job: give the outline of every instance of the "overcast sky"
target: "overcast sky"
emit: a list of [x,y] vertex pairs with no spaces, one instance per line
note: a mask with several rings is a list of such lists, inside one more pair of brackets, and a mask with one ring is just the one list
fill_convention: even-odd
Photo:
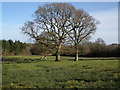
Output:
[[[96,19],[100,21],[100,23],[97,27],[96,33],[92,36],[91,40],[94,41],[98,38],[101,38],[107,43],[105,44],[118,43],[118,3],[116,2],[82,2],[69,2],[78,9],[82,9],[89,13],[92,16]],[[38,7],[39,6],[43,5],[47,2],[43,3],[33,2],[3,2],[2,5],[2,39],[6,39],[6,40],[10,39],[15,40],[19,40],[23,42],[30,42],[28,38],[24,35],[21,33],[20,29],[24,24],[27,20],[32,20],[32,15]]]

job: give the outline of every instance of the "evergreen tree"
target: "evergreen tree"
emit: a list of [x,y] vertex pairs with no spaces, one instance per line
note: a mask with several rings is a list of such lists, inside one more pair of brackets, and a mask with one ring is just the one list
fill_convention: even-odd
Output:
[[8,40],[8,41],[10,45],[10,52],[13,52],[14,50],[14,42],[12,40]]
[[15,41],[14,45],[14,49],[15,55],[18,55],[20,52],[20,48],[19,41]]

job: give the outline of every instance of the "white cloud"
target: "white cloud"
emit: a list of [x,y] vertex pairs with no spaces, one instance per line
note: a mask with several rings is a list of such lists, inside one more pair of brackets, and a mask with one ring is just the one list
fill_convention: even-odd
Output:
[[27,37],[21,32],[20,28],[21,28],[23,24],[7,23],[2,23],[2,30],[1,35],[2,33],[1,37],[2,36],[0,39],[3,38],[1,39],[6,39],[7,40],[12,39],[13,41],[18,40],[22,41],[23,42],[28,42],[28,37]]
[[116,9],[112,9],[107,11],[99,11],[90,13],[90,15],[94,17],[96,19],[100,21],[100,23],[97,28],[95,35],[93,36],[93,40],[99,38],[99,37],[104,39],[107,44],[116,43],[118,43],[118,12],[117,7]]
[[[99,24],[97,29],[95,35],[93,35],[92,40],[93,41],[98,38],[103,38],[107,44],[116,43],[118,42],[118,10],[116,9],[112,9],[107,11],[103,10],[105,11],[101,11],[91,12],[90,15],[92,16],[96,19],[100,21],[100,24]],[[23,25],[18,24],[20,25],[16,25],[8,24],[6,23],[4,27],[5,27],[4,30],[2,32],[3,39],[8,39],[17,40],[29,42],[28,37],[27,37],[21,33],[20,34],[20,30],[19,28]],[[13,28],[8,28],[5,26],[9,26],[9,25],[13,26]],[[10,29],[11,30],[6,30],[6,29]]]
[[21,29],[16,29],[14,30],[3,30],[2,33],[2,38],[7,40],[11,39],[15,41],[15,40],[19,40],[23,42],[29,42],[27,40],[29,39],[19,30]]

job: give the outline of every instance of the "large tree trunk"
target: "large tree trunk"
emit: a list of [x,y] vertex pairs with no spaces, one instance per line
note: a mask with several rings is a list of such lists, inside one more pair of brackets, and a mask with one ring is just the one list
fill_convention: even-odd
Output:
[[56,60],[54,61],[60,61],[60,51],[59,49],[56,53]]
[[56,52],[56,60],[54,61],[61,61],[60,58],[60,54],[61,44],[60,44],[57,49]]
[[75,58],[74,62],[75,61],[78,61],[78,47],[76,47]]

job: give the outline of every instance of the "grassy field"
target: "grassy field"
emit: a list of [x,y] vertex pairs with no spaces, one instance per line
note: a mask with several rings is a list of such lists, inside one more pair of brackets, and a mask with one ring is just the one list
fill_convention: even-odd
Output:
[[39,59],[42,57],[38,56],[7,56],[2,58],[4,58],[4,61],[2,65],[2,71],[3,69],[2,75],[3,83],[2,81],[3,88],[116,88],[120,88],[119,84],[120,80],[119,74],[120,76],[120,70],[118,67],[118,60],[115,58],[80,58],[80,60],[76,62],[77,61],[73,61],[74,58],[72,57],[62,57],[61,56],[62,60],[61,62],[55,62],[55,57],[53,56],[48,57],[44,60]]

